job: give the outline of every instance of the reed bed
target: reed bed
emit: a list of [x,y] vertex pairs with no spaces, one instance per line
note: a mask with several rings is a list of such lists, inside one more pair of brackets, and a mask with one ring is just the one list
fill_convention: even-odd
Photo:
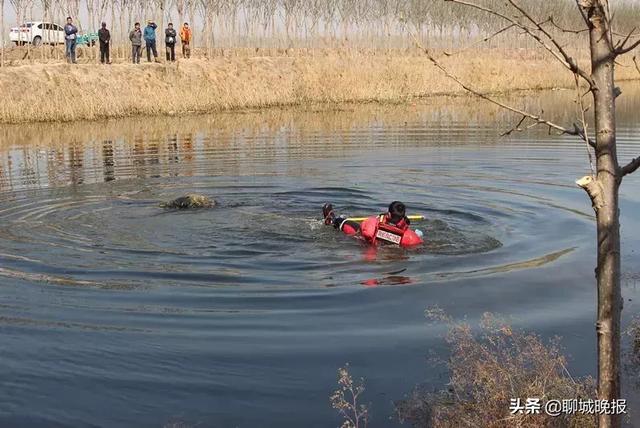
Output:
[[[452,56],[440,55],[443,64],[475,89],[489,93],[503,93],[518,90],[573,87],[573,77],[542,50],[513,28],[505,28],[504,20],[443,1],[434,2],[378,0],[215,0],[50,0],[9,1],[17,21],[42,20],[62,23],[67,15],[74,17],[82,32],[93,31],[105,20],[112,32],[111,67],[97,66],[97,47],[78,47],[79,66],[64,65],[64,47],[54,46],[2,48],[0,54],[0,123],[89,120],[145,115],[182,115],[188,113],[323,103],[367,102],[398,103],[422,97],[464,94],[463,90],[436,70],[424,55],[415,49],[414,37],[434,51],[449,51]],[[130,48],[127,34],[134,23],[154,18],[158,23],[158,48],[163,58],[165,23],[192,22],[194,59],[170,64],[129,65]],[[583,65],[587,65],[586,33],[576,31],[582,22],[573,1],[530,0],[525,5]],[[640,12],[637,2],[622,0],[615,5],[616,29],[622,32],[634,27]],[[640,78],[633,63],[623,63],[616,70],[618,80]],[[2,46],[6,45],[7,17],[0,16]]]
[[[431,65],[429,61],[417,51],[396,53],[322,51],[300,52],[289,50],[280,55],[258,56],[235,55],[229,49],[226,55],[207,59],[190,59],[171,64],[114,64],[106,67],[93,64],[68,65],[61,63],[24,65],[0,69],[0,123],[88,120],[134,116],[169,115],[309,104],[364,103],[399,103],[423,97],[442,95],[461,95],[465,92]],[[505,51],[477,50],[462,53],[464,60],[458,55],[443,58],[443,62],[462,79],[483,92],[503,93],[519,90],[570,87],[574,84],[572,76],[551,60],[523,50]],[[639,76],[632,64],[623,64],[618,70],[618,79],[633,79]]]

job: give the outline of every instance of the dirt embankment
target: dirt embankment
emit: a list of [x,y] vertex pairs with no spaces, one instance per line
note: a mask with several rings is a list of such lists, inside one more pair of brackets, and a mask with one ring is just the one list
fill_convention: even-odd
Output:
[[[223,110],[318,103],[368,102],[395,103],[426,96],[465,94],[462,89],[438,70],[420,53],[308,53],[261,56],[233,55],[204,59],[181,60],[173,64],[134,64],[121,63],[105,66],[94,64],[67,65],[59,62],[30,64],[0,68],[0,123],[89,120],[140,115],[178,115],[194,112],[211,112]],[[455,74],[478,90],[493,93],[527,89],[543,89],[574,86],[573,76],[552,59],[529,54],[525,51],[475,51],[443,58],[443,63]],[[636,79],[640,76],[633,66],[624,64],[617,69],[617,79]]]

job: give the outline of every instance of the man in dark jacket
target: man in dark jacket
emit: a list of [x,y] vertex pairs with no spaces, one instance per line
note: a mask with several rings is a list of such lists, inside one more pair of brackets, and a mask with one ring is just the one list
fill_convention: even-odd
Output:
[[173,28],[173,24],[169,22],[168,27],[165,31],[166,55],[166,60],[174,62],[175,60],[175,47],[177,36],[177,31]]
[[76,64],[76,39],[78,30],[76,26],[71,22],[73,22],[71,17],[67,17],[67,23],[64,27],[66,53],[67,61],[71,63]]
[[110,57],[109,53],[110,47],[110,32],[107,28],[106,22],[102,22],[101,28],[98,32],[98,36],[100,45],[100,60],[102,64],[110,64]]
[[148,62],[151,62],[151,53],[153,53],[154,59],[158,63],[158,57],[156,45],[156,35],[155,31],[158,26],[151,20],[150,20],[144,30],[143,36],[146,43],[147,56]]
[[141,50],[142,40],[142,32],[140,28],[140,23],[136,22],[133,30],[130,32],[129,37],[132,44],[132,60],[135,65],[140,63]]

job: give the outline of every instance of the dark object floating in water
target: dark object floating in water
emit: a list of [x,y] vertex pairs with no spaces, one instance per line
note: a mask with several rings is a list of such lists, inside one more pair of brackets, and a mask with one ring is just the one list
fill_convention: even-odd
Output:
[[168,202],[162,203],[161,207],[165,208],[178,209],[209,208],[210,208],[216,205],[215,200],[204,195],[198,194],[188,194]]

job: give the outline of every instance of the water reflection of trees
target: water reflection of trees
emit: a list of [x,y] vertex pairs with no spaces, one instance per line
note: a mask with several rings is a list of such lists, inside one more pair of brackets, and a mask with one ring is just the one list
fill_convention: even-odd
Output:
[[114,148],[112,140],[104,140],[102,143],[102,147],[103,169],[104,169],[103,176],[104,181],[107,182],[112,181],[116,179],[115,174]]
[[70,184],[84,184],[84,152],[83,147],[76,143],[72,143],[68,148],[69,164],[69,180]]
[[[218,175],[259,175],[273,172],[275,168],[282,172],[304,176],[309,170],[289,160],[312,158],[316,159],[342,157],[349,151],[364,150],[369,147],[404,148],[424,146],[479,144],[505,144],[498,135],[513,125],[517,118],[490,105],[467,98],[427,98],[415,103],[395,106],[366,105],[333,107],[310,107],[303,109],[273,109],[260,111],[185,117],[130,119],[90,123],[20,125],[0,127],[0,190],[74,184],[92,181],[171,176]],[[573,91],[548,91],[539,95],[517,94],[510,101],[533,111],[542,111],[557,122],[571,124],[575,119],[575,112],[565,110],[567,100],[574,97]],[[619,99],[620,139],[632,138],[632,129],[623,124],[635,122],[635,113],[640,106],[640,97],[629,96]],[[623,87],[624,92],[639,92],[639,87]]]

